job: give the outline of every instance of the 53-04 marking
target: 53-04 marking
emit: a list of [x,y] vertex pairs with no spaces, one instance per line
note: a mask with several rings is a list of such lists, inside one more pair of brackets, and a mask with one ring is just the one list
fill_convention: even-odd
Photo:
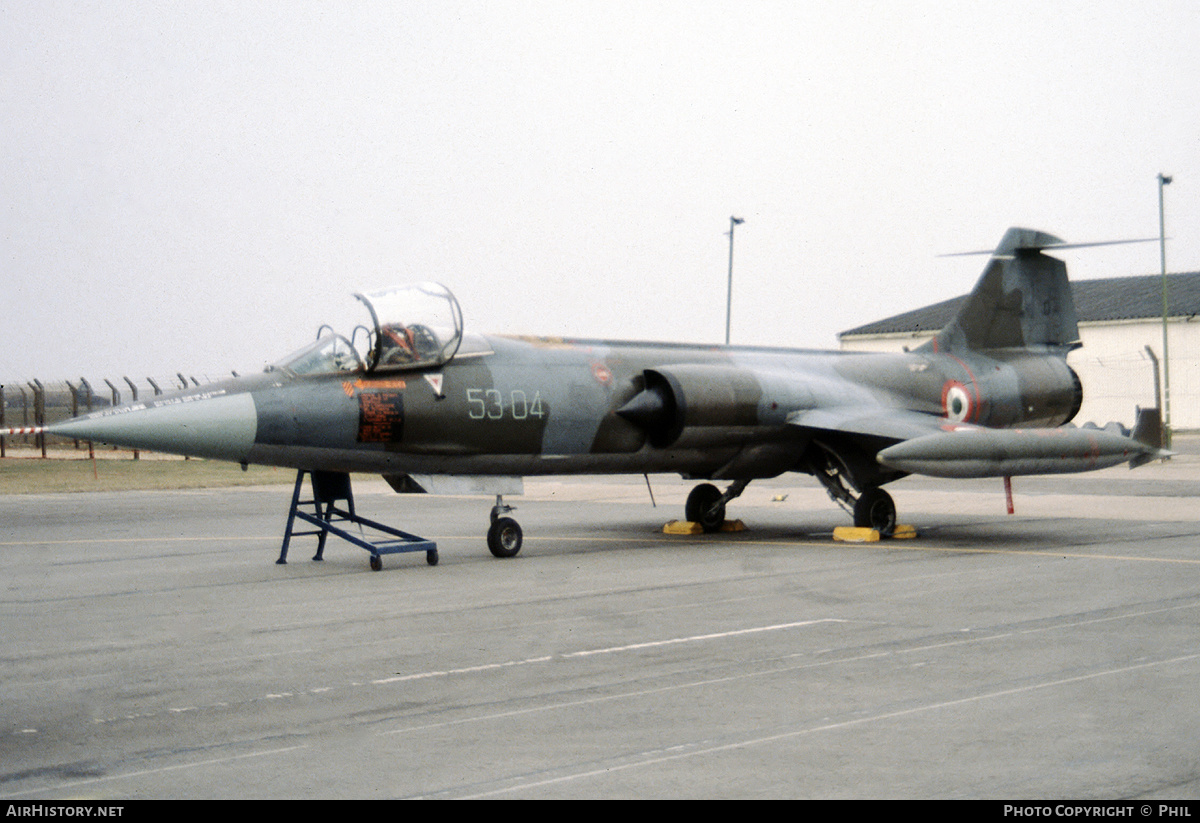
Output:
[[489,419],[496,420],[508,417],[515,420],[524,420],[530,417],[540,419],[546,417],[540,392],[534,391],[532,398],[523,390],[512,390],[506,394],[498,389],[467,389],[468,415],[470,419]]

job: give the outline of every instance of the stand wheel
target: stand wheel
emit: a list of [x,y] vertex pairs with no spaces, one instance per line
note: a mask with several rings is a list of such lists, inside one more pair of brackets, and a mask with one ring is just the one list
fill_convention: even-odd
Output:
[[499,558],[508,558],[516,556],[520,550],[523,542],[523,533],[517,521],[509,517],[499,517],[491,525],[487,534],[488,548],[493,555]]
[[371,555],[369,561],[371,570],[377,572],[382,569],[382,558],[378,555]]
[[436,550],[426,551],[426,561],[429,566],[436,566],[439,561],[438,553]]

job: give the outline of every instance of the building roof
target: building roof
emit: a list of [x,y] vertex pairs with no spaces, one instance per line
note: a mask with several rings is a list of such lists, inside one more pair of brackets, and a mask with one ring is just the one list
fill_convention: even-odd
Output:
[[[1070,282],[1079,323],[1162,318],[1162,279],[1160,274],[1075,281]],[[958,297],[860,326],[840,333],[838,337],[909,333],[936,332],[943,328],[954,316],[966,295]],[[1200,313],[1200,272],[1168,274],[1169,310],[1172,317],[1193,317]]]

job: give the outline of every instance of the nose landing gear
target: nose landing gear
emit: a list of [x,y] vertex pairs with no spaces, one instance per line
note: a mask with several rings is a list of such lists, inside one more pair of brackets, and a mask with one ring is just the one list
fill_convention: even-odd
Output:
[[516,507],[505,505],[502,494],[497,494],[496,503],[491,510],[490,516],[491,524],[487,534],[487,542],[489,550],[497,558],[511,558],[518,554],[523,544],[523,533],[521,527],[515,519],[508,516]]

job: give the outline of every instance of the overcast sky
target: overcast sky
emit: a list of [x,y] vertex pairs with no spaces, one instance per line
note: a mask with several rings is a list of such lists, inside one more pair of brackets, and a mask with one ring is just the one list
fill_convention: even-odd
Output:
[[[840,330],[962,293],[973,285],[985,258],[937,258],[938,254],[993,247],[1009,225],[1029,225],[1075,242],[1158,235],[1157,172],[1176,175],[1166,192],[1169,269],[1200,270],[1200,3],[1180,2],[591,2],[451,2],[73,2],[0,2],[0,165],[3,310],[0,314],[0,382],[253,370],[306,343],[327,320],[348,331],[360,317],[352,292],[420,280],[440,280],[456,293],[472,330],[711,342],[723,340],[730,215],[745,218],[735,233],[733,342],[833,348]],[[1158,244],[1064,252],[1075,279],[1158,272]]]

